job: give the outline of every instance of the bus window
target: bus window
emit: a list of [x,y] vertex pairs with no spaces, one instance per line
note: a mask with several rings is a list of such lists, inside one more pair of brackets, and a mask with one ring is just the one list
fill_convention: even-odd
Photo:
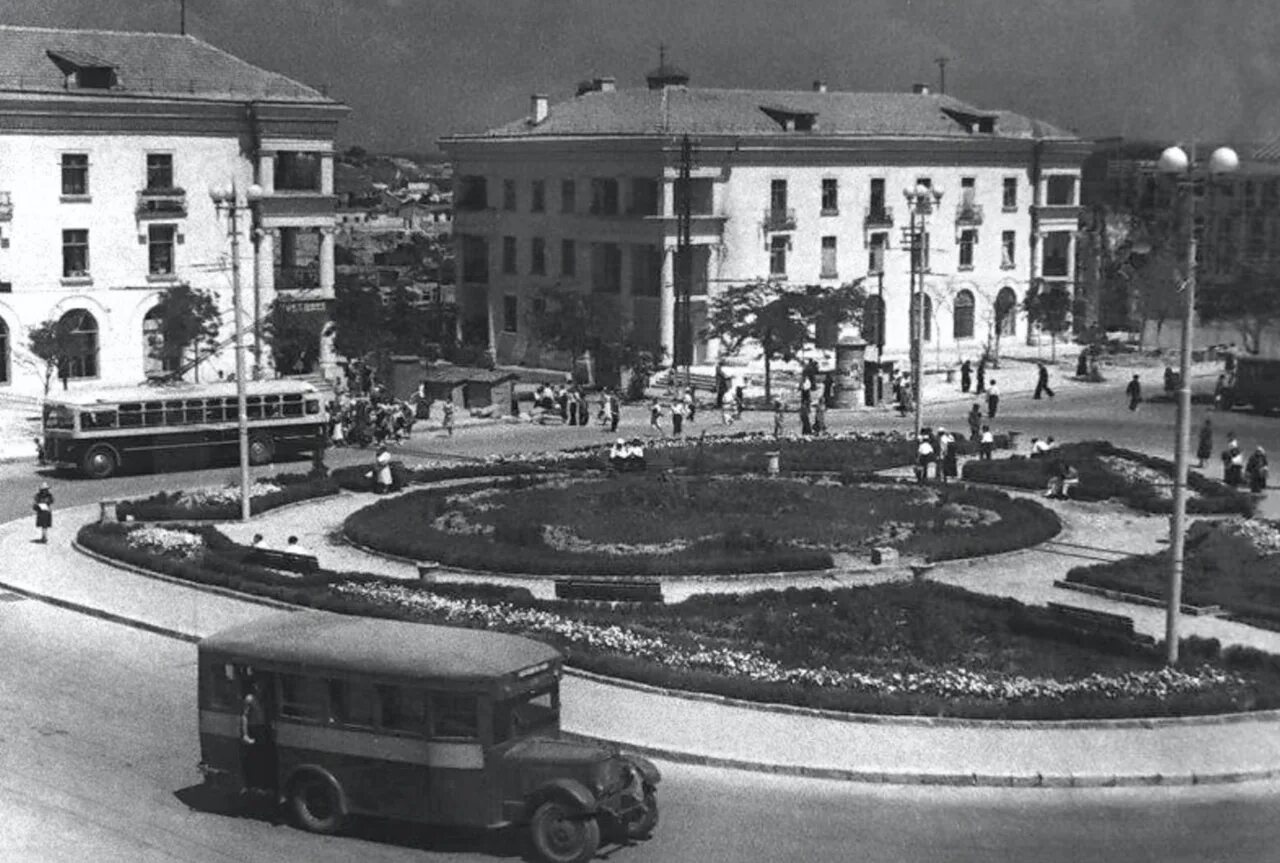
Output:
[[121,428],[138,427],[142,425],[142,406],[137,403],[124,403],[119,406],[119,424]]
[[305,404],[306,414],[311,415],[320,414],[320,405],[318,400],[308,399]]
[[315,678],[289,674],[283,674],[279,676],[280,686],[279,712],[282,717],[320,721],[326,715],[325,694],[325,686],[321,681]]
[[60,405],[46,405],[44,412],[44,429],[74,429],[74,414],[71,409]]
[[211,398],[206,401],[206,422],[222,422],[234,419],[234,415],[229,415],[227,411],[227,405],[228,401],[234,401],[223,398]]
[[197,399],[184,401],[184,423],[199,423],[203,421],[203,400]]
[[81,429],[108,429],[117,427],[117,412],[112,410],[83,411],[80,416]]
[[433,694],[431,698],[431,738],[458,738],[473,739],[478,737],[478,700],[475,695]]
[[273,395],[262,396],[263,406],[263,417],[276,418],[282,416],[281,404],[279,396]]
[[287,417],[297,417],[303,415],[303,403],[301,394],[287,394],[283,396],[283,415]]
[[380,725],[385,730],[411,733],[421,735],[426,727],[425,695],[421,690],[411,689],[390,685],[377,685],[376,689],[380,712]]
[[522,737],[546,726],[553,725],[558,714],[558,691],[554,689],[548,689],[535,692],[527,692],[495,706],[495,742]]
[[375,724],[374,717],[376,697],[374,687],[370,684],[336,680],[328,681],[329,693],[330,721],[345,725],[372,728]]
[[178,425],[183,424],[184,420],[183,409],[183,402],[179,400],[174,400],[165,402],[165,425]]
[[214,708],[231,708],[238,707],[240,703],[240,690],[235,668],[231,663],[214,663],[208,667],[206,675],[206,689],[208,702],[207,706]]
[[163,424],[163,402],[147,402],[144,406],[144,424],[148,426],[157,426]]
[[249,396],[247,399],[247,415],[249,419],[261,419],[263,416],[262,396]]

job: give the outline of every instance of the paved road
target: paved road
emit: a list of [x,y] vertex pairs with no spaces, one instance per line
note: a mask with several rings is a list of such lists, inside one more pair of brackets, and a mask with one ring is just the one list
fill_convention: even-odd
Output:
[[[319,838],[259,816],[234,814],[197,793],[193,646],[80,616],[31,601],[0,598],[0,654],[7,658],[0,674],[0,859],[8,861],[182,861],[192,863],[235,861],[467,861],[527,859],[524,842],[514,834],[431,833],[378,822],[362,824],[353,836]],[[888,787],[785,778],[664,764],[663,820],[654,839],[636,847],[607,850],[607,858],[618,863],[670,861],[879,861],[940,860],[979,863],[1026,861],[1256,861],[1274,858],[1280,835],[1280,783],[1251,783],[1235,786],[1065,791]]]

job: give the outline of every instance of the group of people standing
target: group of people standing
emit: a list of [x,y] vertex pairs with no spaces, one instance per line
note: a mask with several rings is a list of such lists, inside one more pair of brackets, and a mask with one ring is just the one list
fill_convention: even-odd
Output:
[[917,444],[917,453],[915,467],[915,475],[918,482],[923,483],[927,480],[931,465],[937,479],[943,483],[958,476],[957,450],[955,437],[943,427],[939,426],[936,431],[927,428],[922,429]]
[[558,414],[562,423],[573,426],[587,426],[590,421],[590,409],[587,394],[579,384],[573,383],[566,385],[557,384],[553,387],[544,384],[535,391],[534,404],[544,412],[544,416]]
[[[1267,485],[1269,470],[1268,458],[1264,447],[1259,444],[1246,460],[1234,431],[1228,433],[1226,447],[1219,453],[1223,468],[1223,481],[1229,486],[1238,487],[1247,483],[1251,493],[1262,493]],[[1212,419],[1206,416],[1200,428],[1196,453],[1199,467],[1203,468],[1214,452]]]

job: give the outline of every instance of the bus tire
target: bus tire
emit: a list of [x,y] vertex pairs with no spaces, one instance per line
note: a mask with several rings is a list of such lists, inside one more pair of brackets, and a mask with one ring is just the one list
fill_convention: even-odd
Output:
[[585,863],[594,857],[600,842],[600,827],[595,815],[578,812],[560,800],[550,800],[541,804],[535,811],[530,823],[530,833],[538,858],[546,863]]
[[274,455],[274,442],[269,435],[257,434],[250,437],[248,444],[249,463],[253,465],[262,465],[270,463]]
[[104,479],[113,475],[119,467],[120,460],[113,448],[100,444],[91,447],[83,456],[81,462],[81,469],[86,476],[96,479]]
[[309,774],[299,777],[293,784],[289,799],[289,805],[299,826],[310,832],[321,834],[335,834],[343,828],[346,819],[337,789],[330,781],[318,775]]

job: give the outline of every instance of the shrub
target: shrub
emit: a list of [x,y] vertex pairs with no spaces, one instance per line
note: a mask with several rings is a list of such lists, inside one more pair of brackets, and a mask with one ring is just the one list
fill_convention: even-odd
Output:
[[[185,491],[166,492],[162,491],[147,498],[122,502],[117,505],[117,515],[122,520],[131,519],[135,521],[196,520],[232,520],[240,518],[240,504],[238,493],[233,500],[191,500]],[[250,500],[251,514],[258,514],[285,505],[305,500],[337,494],[340,490],[337,482],[331,478],[298,474],[281,474],[258,482],[263,482],[279,487],[278,491],[255,495]]]

